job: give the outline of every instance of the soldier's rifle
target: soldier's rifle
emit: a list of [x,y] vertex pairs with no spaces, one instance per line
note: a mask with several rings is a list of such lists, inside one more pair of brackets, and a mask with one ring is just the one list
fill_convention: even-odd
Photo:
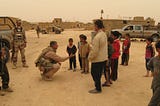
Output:
[[0,36],[0,54],[1,66],[0,67],[1,67],[0,71],[0,75],[3,75],[4,73],[4,69],[3,65],[4,63],[4,59],[2,57],[2,50],[3,46],[2,41],[2,36]]
[[12,44],[12,52],[11,50],[12,53],[11,58],[11,62],[13,62],[14,54],[15,53],[14,44]]
[[15,54],[14,43],[15,32],[14,31],[13,38],[12,45],[11,54],[12,52],[11,58],[11,62],[13,62],[14,54]]

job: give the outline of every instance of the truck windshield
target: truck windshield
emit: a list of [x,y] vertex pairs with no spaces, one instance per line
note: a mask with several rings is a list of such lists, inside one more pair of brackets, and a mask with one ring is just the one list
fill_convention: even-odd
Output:
[[133,26],[128,26],[124,29],[125,31],[129,30],[133,30]]
[[142,30],[141,27],[142,26],[135,26],[135,30]]

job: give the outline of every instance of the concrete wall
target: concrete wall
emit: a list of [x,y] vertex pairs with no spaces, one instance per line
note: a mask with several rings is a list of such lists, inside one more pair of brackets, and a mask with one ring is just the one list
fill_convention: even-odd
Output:
[[[144,17],[134,17],[133,20],[129,20],[117,19],[102,19],[103,22],[105,26],[106,30],[118,29],[123,27],[128,24],[140,24],[146,26],[155,26],[155,20],[151,18],[144,19]],[[61,18],[53,18],[55,19],[51,22],[47,22],[39,23],[40,27],[43,28],[47,28],[52,26],[53,25],[61,27],[64,29],[79,28],[83,28],[87,30],[93,30],[94,28],[94,27],[93,23],[85,23],[87,24],[80,22],[63,22]],[[35,29],[37,25],[35,24],[30,23],[26,21],[22,21],[22,26],[23,26],[25,30],[30,30],[34,28]],[[18,18],[13,18],[13,17],[12,18],[14,21],[15,23]]]
[[119,29],[120,29],[126,25],[131,24],[138,24],[146,26],[155,26],[155,20],[150,18],[144,19],[144,17],[134,17],[133,20],[129,20],[115,19],[102,19],[103,22],[106,29],[106,30]]

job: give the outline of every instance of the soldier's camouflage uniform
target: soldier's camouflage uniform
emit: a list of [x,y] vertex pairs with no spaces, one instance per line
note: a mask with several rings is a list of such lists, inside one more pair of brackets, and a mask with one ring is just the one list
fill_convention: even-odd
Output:
[[26,39],[25,32],[22,27],[17,26],[14,30],[13,41],[13,47],[14,51],[13,60],[13,64],[16,65],[17,64],[18,52],[19,51],[20,51],[21,57],[21,59],[24,67],[26,64],[25,51],[26,43]]
[[42,73],[41,75],[48,77],[52,77],[59,69],[61,64],[59,63],[62,62],[63,62],[69,58],[67,57],[61,57],[56,54],[56,50],[51,47],[48,47],[44,49],[35,62],[36,65]]

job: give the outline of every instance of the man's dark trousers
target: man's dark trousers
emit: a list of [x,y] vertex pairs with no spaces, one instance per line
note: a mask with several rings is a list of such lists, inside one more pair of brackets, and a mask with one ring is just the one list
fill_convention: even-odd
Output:
[[98,62],[94,63],[91,64],[91,74],[94,81],[95,85],[97,91],[101,91],[102,90],[101,87],[101,79],[102,73],[104,69],[104,68],[106,65],[106,61],[102,62]]

